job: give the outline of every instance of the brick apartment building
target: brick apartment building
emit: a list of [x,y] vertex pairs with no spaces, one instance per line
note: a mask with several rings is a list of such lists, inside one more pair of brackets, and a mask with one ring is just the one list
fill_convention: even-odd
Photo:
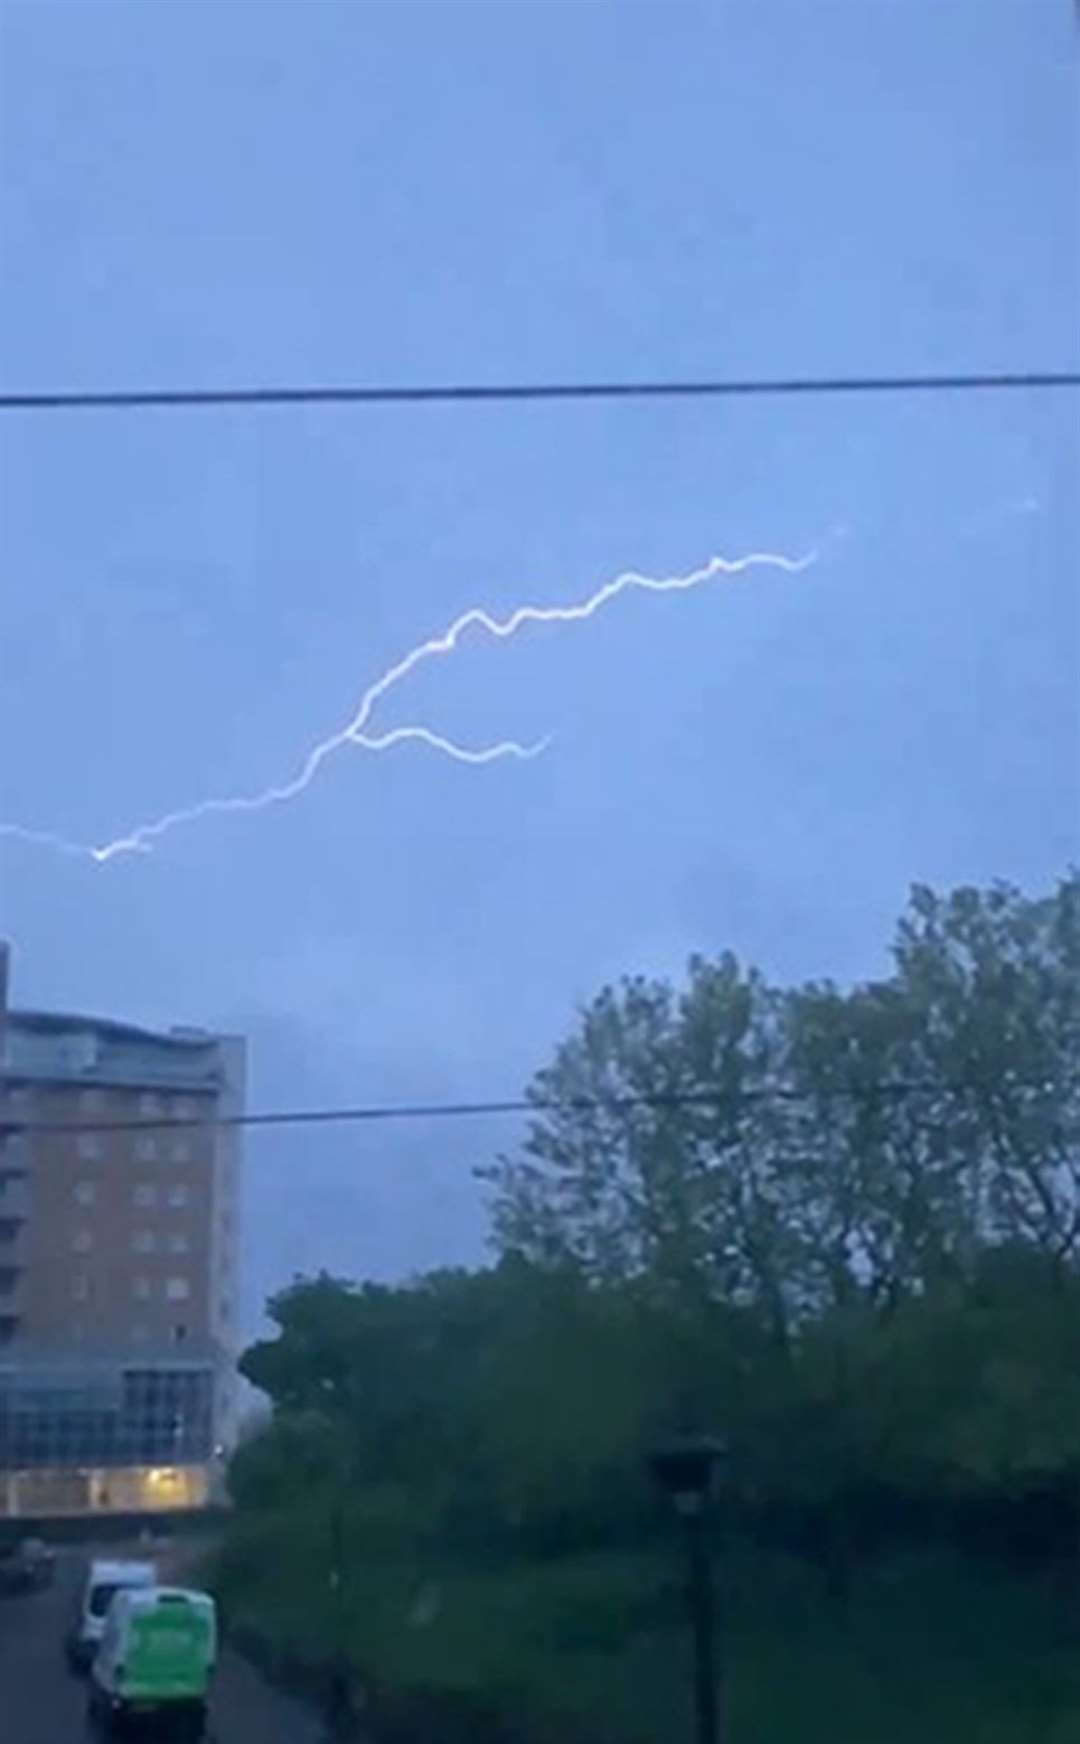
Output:
[[0,945],[0,1517],[122,1512],[200,1506],[214,1494],[222,1450],[233,1439],[235,1401],[235,1316],[240,1130],[206,1123],[243,1111],[246,1051],[242,1039],[180,1028],[158,1033],[109,1019],[12,1009],[6,1002],[7,951]]

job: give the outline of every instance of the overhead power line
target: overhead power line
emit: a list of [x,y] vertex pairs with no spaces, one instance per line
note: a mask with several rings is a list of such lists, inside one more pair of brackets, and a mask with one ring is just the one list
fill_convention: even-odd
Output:
[[443,1103],[417,1103],[295,1109],[198,1117],[139,1117],[121,1121],[36,1121],[0,1117],[0,1137],[74,1133],[189,1132],[193,1130],[380,1123],[563,1113],[621,1113],[639,1109],[720,1108],[772,1101],[794,1103],[824,1100],[891,1100],[920,1097],[961,1096],[993,1088],[1044,1092],[1055,1087],[1058,1081],[1009,1079],[993,1086],[976,1081],[890,1081],[817,1089],[780,1085],[739,1090],[643,1093],[612,1097],[529,1098]]
[[586,382],[484,384],[252,386],[207,388],[156,388],[104,390],[55,390],[0,392],[0,412],[208,409],[225,407],[350,406],[397,404],[764,397],[1066,389],[1080,388],[1080,368],[1060,371],[1039,371]]

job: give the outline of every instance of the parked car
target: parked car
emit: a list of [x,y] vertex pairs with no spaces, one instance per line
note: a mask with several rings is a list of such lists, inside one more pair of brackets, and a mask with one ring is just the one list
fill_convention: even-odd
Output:
[[118,1561],[94,1560],[90,1565],[85,1582],[79,1592],[76,1613],[66,1640],[67,1657],[73,1670],[84,1673],[90,1669],[104,1634],[106,1618],[113,1598],[123,1590],[151,1588],[157,1583],[158,1575],[156,1565],[148,1561]]
[[0,1591],[9,1594],[20,1594],[39,1590],[51,1584],[55,1573],[55,1553],[40,1538],[26,1538],[4,1553],[0,1554]]
[[109,1736],[119,1735],[129,1725],[152,1726],[155,1735],[201,1741],[205,1732],[209,1688],[217,1656],[217,1633],[214,1600],[202,1591],[156,1586],[120,1590],[110,1602],[102,1638],[90,1675],[88,1715],[91,1724]]

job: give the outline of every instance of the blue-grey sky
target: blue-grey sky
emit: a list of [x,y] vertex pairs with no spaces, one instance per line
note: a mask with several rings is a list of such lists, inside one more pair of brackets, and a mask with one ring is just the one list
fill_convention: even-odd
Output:
[[[734,948],[780,978],[878,973],[908,884],[1011,879],[1042,888],[1078,853],[1077,698],[1080,438],[1076,395],[992,397],[7,417],[0,425],[4,560],[0,602],[0,818],[96,841],[205,794],[252,790],[290,773],[309,743],[337,725],[381,668],[471,604],[568,603],[627,566],[667,573],[756,547],[823,554],[800,578],[762,572],[678,598],[624,598],[601,619],[495,647],[478,637],[388,700],[381,726],[420,719],[467,740],[556,735],[542,760],[464,770],[423,749],[341,754],[293,807],[177,831],[154,854],[96,866],[0,842],[0,929],[14,938],[19,1002],[246,1028],[259,1106],[515,1094],[598,983],[625,970],[676,971],[689,951]],[[1080,37],[1071,0],[729,0],[725,5],[8,4],[0,15],[0,380],[9,388],[536,379],[1075,367],[1080,356]],[[297,1268],[389,1275],[479,1255],[484,1221],[469,1169],[514,1133],[464,1125],[254,1137],[249,1148],[249,1305]]]

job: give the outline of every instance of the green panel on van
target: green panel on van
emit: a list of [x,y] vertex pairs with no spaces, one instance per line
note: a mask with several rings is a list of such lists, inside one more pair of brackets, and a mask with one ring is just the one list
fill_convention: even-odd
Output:
[[215,1654],[211,1609],[178,1596],[161,1598],[155,1606],[137,1609],[130,1615],[124,1652],[123,1693],[126,1699],[154,1701],[204,1697],[207,1690]]

